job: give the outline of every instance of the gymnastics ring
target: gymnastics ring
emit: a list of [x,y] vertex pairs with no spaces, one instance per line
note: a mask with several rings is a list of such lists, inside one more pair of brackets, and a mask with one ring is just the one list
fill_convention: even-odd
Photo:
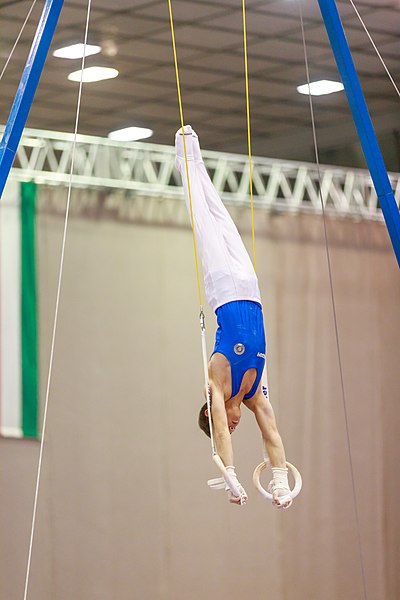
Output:
[[[264,461],[255,468],[253,475],[253,482],[256,488],[263,497],[267,500],[272,502],[273,498],[272,494],[265,490],[262,486],[260,482],[260,476],[262,471],[270,464],[269,461]],[[286,462],[287,467],[292,474],[294,478],[295,484],[293,490],[291,490],[290,495],[293,499],[299,494],[302,488],[302,478],[300,473],[296,467],[290,463]]]

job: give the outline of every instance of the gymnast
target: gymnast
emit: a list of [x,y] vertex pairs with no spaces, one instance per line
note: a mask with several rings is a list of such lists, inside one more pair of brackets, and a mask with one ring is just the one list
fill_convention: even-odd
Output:
[[[256,273],[237,229],[213,185],[203,162],[197,135],[188,124],[184,128],[194,224],[198,251],[203,267],[205,290],[209,305],[216,314],[218,327],[216,333],[215,347],[208,366],[213,432],[217,451],[229,474],[239,486],[241,497],[235,496],[226,484],[225,489],[232,504],[244,504],[247,499],[247,494],[237,479],[234,465],[231,435],[240,424],[242,404],[253,412],[261,432],[272,469],[272,479],[268,487],[276,507],[286,509],[292,504],[284,446],[277,428],[274,412],[269,399],[266,369],[266,344],[261,299]],[[181,175],[189,214],[190,209],[182,129],[176,133],[176,166]],[[200,409],[198,422],[201,429],[210,437],[208,411],[206,402]]]

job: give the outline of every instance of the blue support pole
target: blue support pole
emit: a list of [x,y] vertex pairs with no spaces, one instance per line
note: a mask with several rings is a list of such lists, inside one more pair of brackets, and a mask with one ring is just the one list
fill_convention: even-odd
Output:
[[64,0],[46,0],[25,67],[20,82],[9,116],[0,146],[0,198],[2,194],[9,175],[22,134],[33,100],[42,71],[58,20]]
[[343,28],[335,0],[318,0],[340,75],[346,91],[347,97],[366,159],[386,223],[399,266],[400,266],[400,214],[394,195],[366,103]]

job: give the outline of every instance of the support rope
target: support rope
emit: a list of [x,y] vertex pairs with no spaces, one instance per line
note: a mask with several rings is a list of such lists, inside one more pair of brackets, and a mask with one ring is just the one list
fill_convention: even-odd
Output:
[[398,96],[400,97],[400,91],[393,78],[386,64],[375,43],[372,37],[369,32],[369,31],[358,10],[353,1],[354,0],[349,0],[353,8],[371,43],[376,53],[386,72]]
[[249,94],[248,54],[247,51],[247,24],[245,0],[242,0],[243,39],[244,60],[245,82],[246,104],[247,136],[249,167],[249,184],[250,196],[251,218],[252,246],[254,271],[257,271],[257,263],[255,241],[255,224],[254,213],[253,190],[253,169],[252,160],[251,137],[250,101]]
[[313,137],[315,155],[318,174],[319,186],[319,195],[321,204],[323,219],[325,246],[329,278],[331,299],[335,334],[336,346],[340,376],[342,402],[343,406],[348,453],[352,487],[353,504],[354,508],[356,525],[358,547],[363,589],[363,594],[364,600],[368,600],[367,592],[364,559],[362,550],[360,520],[359,516],[354,471],[348,414],[341,354],[341,349],[337,316],[336,304],[334,292],[333,279],[331,261],[327,228],[325,206],[322,191],[322,178],[320,169],[319,154],[314,113],[314,109],[310,87],[310,78],[309,65],[302,8],[299,0],[298,1],[306,72],[309,91],[309,100]]
[[179,110],[183,142],[185,165],[190,212],[190,217],[192,233],[196,273],[198,294],[200,309],[199,315],[201,335],[203,365],[205,386],[211,444],[213,457],[217,454],[213,433],[211,409],[211,396],[208,372],[205,317],[203,309],[203,302],[201,288],[201,282],[194,219],[193,205],[190,182],[189,166],[188,162],[186,140],[184,125],[184,116],[177,54],[172,6],[171,0],[168,1],[169,16],[175,73]]
[[183,107],[178,64],[172,6],[171,0],[168,0],[169,15],[173,53],[180,118],[183,141],[184,154],[190,212],[190,216],[192,232],[195,261],[198,292],[200,307],[200,322],[204,376],[206,392],[209,426],[213,460],[222,473],[227,484],[233,495],[241,498],[241,505],[243,500],[241,492],[237,483],[232,479],[217,452],[213,433],[211,409],[211,396],[208,372],[208,357],[206,345],[206,335],[205,318],[201,290],[201,285],[195,228],[192,197],[190,183],[190,179],[184,125]]
[[69,216],[72,185],[72,181],[75,159],[76,142],[77,136],[80,112],[83,80],[83,71],[85,64],[85,59],[91,7],[91,0],[88,0],[84,40],[84,49],[81,66],[81,76],[79,86],[74,132],[67,198],[67,203],[64,224],[60,262],[53,327],[51,345],[44,409],[37,473],[31,528],[28,557],[26,571],[24,594],[23,599],[27,600],[35,527],[42,468],[43,454],[46,430],[52,372],[57,328],[59,307],[64,263],[65,250]]
[[17,46],[25,28],[28,21],[32,12],[37,1],[38,0],[33,0],[32,4],[24,21],[17,37],[6,61],[0,74],[0,81],[1,81],[10,61]]
[[186,141],[184,127],[183,103],[182,102],[180,79],[175,38],[175,32],[171,0],[168,0],[169,15],[174,62],[178,100],[181,126],[182,132],[184,153],[188,193],[190,208],[190,214],[194,251],[195,262],[197,282],[198,293],[200,308],[200,315],[203,314],[203,304],[201,288],[201,280],[200,276],[198,255],[194,221],[193,206],[190,182],[189,170]]

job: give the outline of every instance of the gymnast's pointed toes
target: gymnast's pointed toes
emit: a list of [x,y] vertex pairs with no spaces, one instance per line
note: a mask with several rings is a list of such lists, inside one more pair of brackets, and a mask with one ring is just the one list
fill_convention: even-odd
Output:
[[[196,132],[194,132],[191,125],[189,123],[188,125],[184,125],[184,131],[185,135],[191,135]],[[180,127],[177,131],[175,135],[177,136],[182,135],[182,127]]]

